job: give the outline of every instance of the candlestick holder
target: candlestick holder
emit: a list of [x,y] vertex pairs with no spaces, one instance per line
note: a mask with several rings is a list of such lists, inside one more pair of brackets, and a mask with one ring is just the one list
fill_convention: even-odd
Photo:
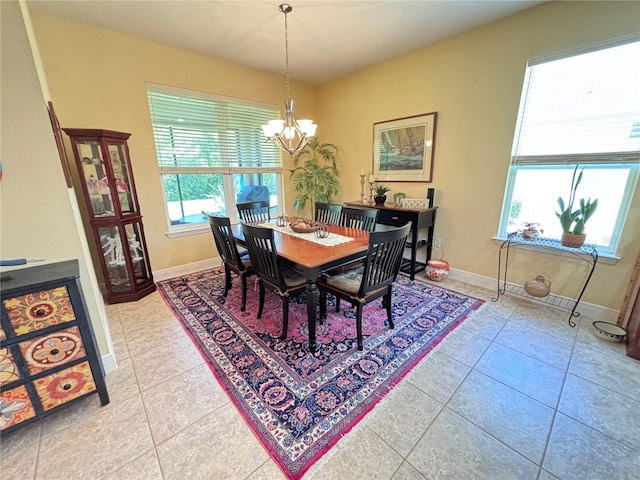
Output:
[[365,204],[364,196],[364,192],[365,176],[367,175],[361,174],[360,173],[360,178],[361,190],[360,195],[361,199],[361,203]]
[[374,202],[373,197],[373,192],[374,188],[375,180],[369,180],[369,203],[373,203]]

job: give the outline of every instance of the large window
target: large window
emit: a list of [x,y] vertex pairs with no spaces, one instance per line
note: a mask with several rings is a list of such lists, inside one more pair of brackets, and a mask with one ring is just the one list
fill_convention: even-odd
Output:
[[147,84],[147,91],[157,157],[165,199],[170,233],[202,228],[207,221],[202,211],[236,218],[236,203],[257,200],[269,200],[272,211],[278,213],[282,200],[282,158],[280,150],[271,142],[266,142],[260,127],[270,120],[279,118],[279,112],[276,108],[212,95],[151,84]]
[[578,165],[585,170],[576,198],[598,198],[598,209],[586,226],[587,242],[598,244],[600,253],[615,255],[637,181],[640,158],[640,41],[636,40],[560,57],[530,62],[526,72],[498,236],[503,239],[509,233],[522,227],[524,222],[540,222],[546,237],[560,238],[562,230],[556,214],[558,197],[567,198],[574,169]]

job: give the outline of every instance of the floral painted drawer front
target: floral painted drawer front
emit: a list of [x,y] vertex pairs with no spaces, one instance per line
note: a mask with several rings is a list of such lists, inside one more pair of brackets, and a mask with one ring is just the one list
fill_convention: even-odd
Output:
[[43,408],[46,411],[63,404],[75,398],[79,397],[97,389],[96,388],[90,368],[89,363],[85,361],[73,367],[61,371],[34,381],[35,386]]
[[28,368],[31,374],[36,374],[46,370],[86,356],[81,337],[78,327],[74,326],[63,330],[57,331],[51,334],[20,343],[20,348]]
[[0,386],[6,385],[21,378],[18,368],[10,351],[9,348],[0,348]]
[[4,390],[0,393],[0,430],[3,430],[35,416],[35,411],[30,399],[27,391],[24,385],[12,389]]
[[21,335],[48,327],[66,322],[72,321],[76,319],[66,287],[64,286],[49,290],[4,300],[4,304],[16,335]]

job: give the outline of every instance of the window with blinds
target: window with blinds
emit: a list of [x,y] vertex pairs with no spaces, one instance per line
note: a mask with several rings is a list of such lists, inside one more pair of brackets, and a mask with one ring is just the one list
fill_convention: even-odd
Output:
[[578,198],[599,198],[598,210],[587,226],[587,242],[597,244],[601,253],[615,255],[638,178],[638,165],[640,161],[640,42],[637,37],[598,47],[529,62],[525,75],[498,237],[503,238],[526,222],[540,222],[548,237],[559,238],[562,232],[556,214],[558,196],[567,197],[572,173],[577,164],[585,169]]
[[182,168],[198,169],[205,168],[227,169],[252,168],[276,168],[282,166],[282,158],[280,150],[271,142],[266,142],[260,126],[271,120],[279,118],[279,111],[275,108],[271,108],[196,92],[189,92],[155,86],[149,86],[147,92],[157,154],[158,163],[161,169]]
[[273,211],[278,212],[282,197],[282,152],[264,137],[261,126],[271,120],[279,118],[280,114],[276,107],[154,84],[147,84],[147,95],[157,157],[166,204],[169,233],[179,235],[191,230],[200,231],[208,229],[208,220],[203,212],[236,218],[236,203],[258,200],[268,200]]

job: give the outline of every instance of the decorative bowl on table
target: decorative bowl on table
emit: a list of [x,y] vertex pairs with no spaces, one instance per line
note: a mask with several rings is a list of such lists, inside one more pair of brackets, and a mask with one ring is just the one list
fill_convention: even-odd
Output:
[[319,222],[306,219],[297,219],[292,221],[289,225],[292,230],[297,233],[311,233],[317,231],[320,225]]
[[628,332],[623,328],[615,324],[607,322],[599,321],[593,322],[594,331],[595,335],[602,339],[612,342],[621,342]]

